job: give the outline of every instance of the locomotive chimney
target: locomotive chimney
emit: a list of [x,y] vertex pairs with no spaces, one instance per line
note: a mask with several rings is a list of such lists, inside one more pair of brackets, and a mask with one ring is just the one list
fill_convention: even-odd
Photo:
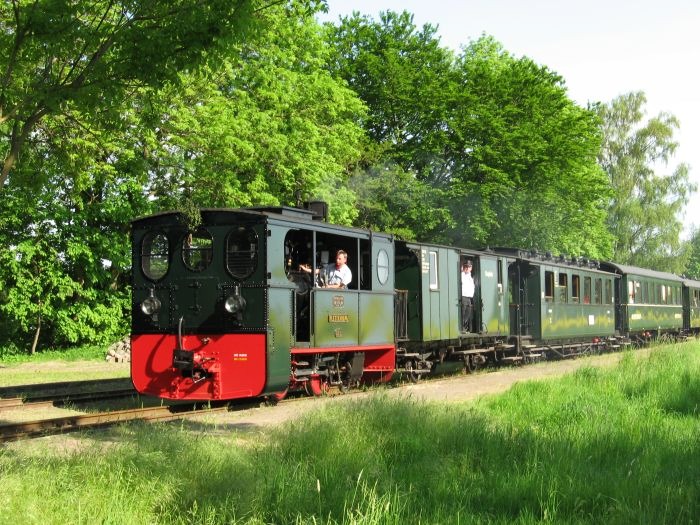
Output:
[[304,208],[312,212],[313,214],[313,219],[325,222],[327,222],[328,218],[328,203],[324,201],[305,201],[304,204]]

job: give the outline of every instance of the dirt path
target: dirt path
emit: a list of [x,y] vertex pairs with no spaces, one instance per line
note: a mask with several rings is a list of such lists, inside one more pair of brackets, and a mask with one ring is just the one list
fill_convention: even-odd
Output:
[[[543,363],[521,367],[506,368],[491,372],[485,372],[472,375],[458,375],[443,379],[424,382],[399,388],[381,390],[379,395],[400,396],[411,396],[416,399],[446,402],[462,402],[475,399],[480,396],[503,392],[519,381],[534,380],[541,380],[564,375],[584,366],[610,366],[616,364],[624,354],[615,353],[577,359]],[[345,396],[337,396],[326,398],[306,399],[284,403],[274,406],[264,406],[246,411],[232,412],[215,418],[213,422],[226,428],[247,431],[261,430],[266,427],[281,424],[298,418],[330,403],[352,402],[379,393],[375,391]],[[635,352],[637,357],[647,357],[648,349]]]

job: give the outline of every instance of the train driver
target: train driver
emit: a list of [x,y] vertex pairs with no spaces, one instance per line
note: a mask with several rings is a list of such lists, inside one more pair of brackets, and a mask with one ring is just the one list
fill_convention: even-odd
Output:
[[[323,267],[323,273],[317,268],[314,273],[320,274],[321,286],[328,288],[346,288],[352,282],[352,273],[347,264],[347,253],[343,250],[337,250],[335,263],[331,263]],[[299,269],[310,273],[311,269],[309,265],[300,265]]]

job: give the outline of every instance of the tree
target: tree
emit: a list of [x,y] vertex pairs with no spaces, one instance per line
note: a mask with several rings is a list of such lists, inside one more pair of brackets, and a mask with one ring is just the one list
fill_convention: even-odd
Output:
[[608,225],[614,237],[614,248],[613,259],[621,263],[678,273],[683,271],[686,258],[682,255],[680,236],[682,224],[679,218],[688,197],[697,187],[688,180],[688,165],[679,164],[669,172],[658,174],[669,169],[668,165],[677,147],[672,135],[679,126],[678,120],[670,114],[662,113],[644,122],[646,98],[642,91],[619,96],[610,103],[597,105],[596,109],[602,121],[603,142],[599,161],[609,179],[614,191],[609,204]]
[[697,228],[693,228],[690,238],[685,244],[683,249],[687,251],[687,260],[685,269],[683,273],[690,278],[697,280],[700,280],[700,230]]
[[454,98],[453,52],[441,46],[434,26],[427,24],[418,29],[413,22],[413,15],[405,11],[401,13],[388,11],[380,14],[379,21],[354,13],[352,17],[343,18],[337,27],[328,25],[329,40],[336,51],[330,62],[331,72],[342,77],[367,105],[369,113],[364,125],[371,139],[382,147],[378,150],[383,158],[399,164],[404,170],[417,172],[420,176],[429,168],[434,157],[441,157],[450,105]]
[[[374,153],[360,165],[366,173],[357,180],[367,183],[366,193],[380,187],[391,190],[384,195],[394,196],[403,185],[390,183],[398,172],[385,169],[394,163],[405,172],[400,179],[412,176],[414,189],[430,188],[438,198],[429,198],[428,192],[416,191],[412,211],[402,207],[400,217],[389,218],[388,213],[398,208],[379,204],[384,224],[396,224],[421,239],[473,247],[488,245],[509,245],[600,257],[609,254],[611,242],[604,223],[609,185],[596,160],[600,138],[596,115],[569,100],[561,77],[527,58],[515,59],[492,38],[484,36],[466,47],[458,57],[441,47],[432,25],[417,29],[410,13],[381,13],[379,22],[354,14],[328,33],[338,55],[332,62],[333,71],[343,77],[368,106],[369,115],[363,125],[376,144]],[[450,217],[437,228],[424,220],[432,210],[438,218]],[[367,217],[380,211],[360,202],[360,215]],[[389,178],[384,183],[372,181],[372,177]]]
[[461,228],[450,232],[451,242],[469,245],[501,245],[534,248],[555,252],[600,257],[609,254],[610,239],[604,224],[606,199],[609,189],[605,176],[595,162],[601,139],[595,114],[578,106],[569,99],[561,77],[547,68],[536,64],[529,58],[515,58],[491,37],[483,36],[464,48],[458,62],[459,83],[458,95],[449,125],[451,133],[446,156],[451,169],[435,182],[451,187],[453,216]]
[[292,17],[283,8],[271,7],[264,13],[265,27],[245,43],[235,46],[217,68],[203,68],[196,72],[182,74],[178,85],[155,92],[138,104],[145,104],[140,113],[151,123],[143,126],[144,157],[149,166],[148,190],[161,208],[176,206],[183,197],[203,206],[295,205],[301,199],[318,198],[329,202],[332,221],[344,224],[351,224],[357,213],[354,195],[347,187],[348,170],[361,156],[366,142],[364,132],[358,124],[365,115],[363,104],[342,82],[332,77],[325,67],[328,51],[320,28],[310,13]]
[[382,166],[376,165],[366,169],[358,169],[349,180],[349,188],[356,194],[358,215],[355,221],[355,226],[381,231],[391,232],[404,239],[438,239],[445,227],[453,226],[450,214],[443,206],[446,196],[442,190],[431,187],[393,162]]
[[211,59],[232,39],[239,38],[253,21],[252,0],[214,0],[204,3],[194,0],[153,0],[146,2],[127,0],[99,0],[91,2],[78,2],[70,0],[13,0],[0,3],[0,94],[0,149],[4,156],[0,173],[0,189],[4,186],[23,149],[40,121],[48,115],[64,113],[70,105],[80,113],[109,109],[137,85],[159,86],[177,80],[177,72],[183,68],[192,68],[205,59]]
[[235,206],[251,204],[294,204],[297,196],[322,196],[325,190],[344,206],[333,206],[336,219],[349,224],[356,214],[353,193],[345,187],[348,168],[360,154],[365,135],[357,123],[363,113],[363,105],[351,91],[330,76],[323,66],[327,50],[319,28],[307,10],[290,11],[289,4],[273,6],[256,13],[257,29],[245,43],[230,43],[220,60],[178,73],[177,79],[161,87],[137,86],[113,99],[108,109],[87,111],[79,102],[67,100],[60,111],[47,114],[38,122],[20,162],[14,167],[12,184],[6,183],[0,213],[0,241],[6,248],[0,256],[0,345],[37,348],[48,342],[61,346],[89,343],[104,343],[124,335],[131,305],[126,287],[131,261],[128,233],[131,218],[168,207],[182,207],[184,203],[206,206]]

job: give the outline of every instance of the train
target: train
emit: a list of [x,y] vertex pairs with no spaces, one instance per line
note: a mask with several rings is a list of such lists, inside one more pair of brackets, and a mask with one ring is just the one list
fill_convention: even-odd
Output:
[[[331,224],[325,202],[311,202],[302,207],[255,207],[235,209],[200,209],[197,219],[174,210],[132,220],[131,378],[137,392],[170,400],[204,401],[261,398],[280,400],[293,391],[318,396],[335,389],[343,391],[363,385],[389,382],[397,373],[415,382],[428,375],[509,363],[514,364],[627,348],[661,338],[683,340],[700,332],[700,282],[672,274],[603,261],[512,248],[470,249],[403,240],[391,234]],[[344,253],[353,279],[339,289],[323,286],[321,271],[341,249]],[[475,285],[473,319],[466,329],[462,318],[460,272],[464,263],[471,263]]]

